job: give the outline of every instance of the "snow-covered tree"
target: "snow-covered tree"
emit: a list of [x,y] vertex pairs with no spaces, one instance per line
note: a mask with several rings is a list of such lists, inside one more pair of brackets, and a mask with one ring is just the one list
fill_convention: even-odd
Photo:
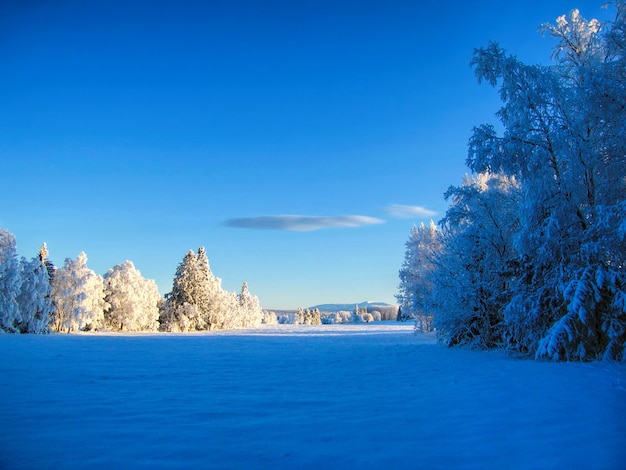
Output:
[[241,292],[238,298],[239,320],[241,327],[248,328],[260,326],[263,319],[263,312],[258,298],[250,293],[248,289],[248,285],[245,281],[242,286]]
[[278,316],[276,312],[263,310],[262,324],[269,325],[274,325],[278,324]]
[[200,247],[197,254],[191,250],[187,252],[177,269],[173,284],[172,291],[166,296],[166,300],[160,321],[163,328],[176,331],[202,330],[210,329],[211,325],[220,322],[211,306],[214,297],[215,281],[210,270],[204,248]]
[[461,344],[479,348],[487,348],[502,345],[504,332],[503,327],[504,309],[511,295],[508,287],[511,280],[511,264],[517,260],[517,255],[513,247],[513,238],[520,225],[516,222],[516,213],[519,202],[519,187],[515,180],[506,176],[485,173],[466,178],[460,187],[450,187],[445,197],[452,202],[441,224],[441,246],[431,259],[431,267],[426,275],[432,294],[430,303],[438,335],[446,344],[453,345]]
[[105,300],[108,305],[104,312],[105,324],[112,328],[129,331],[155,330],[158,326],[159,312],[158,308],[160,297],[156,283],[152,280],[144,279],[141,274],[129,260],[124,263],[114,266],[104,275],[104,288]]
[[70,257],[65,260],[64,266],[56,271],[52,284],[53,289],[52,296],[55,307],[52,326],[57,331],[70,331],[96,329],[101,325],[104,319],[103,311],[106,304],[104,300],[104,286],[102,277],[87,267],[87,255],[82,251],[74,261]]
[[405,259],[399,273],[400,281],[399,292],[396,296],[403,314],[403,319],[414,318],[416,322],[416,330],[429,332],[432,328],[432,317],[431,296],[433,287],[429,275],[434,270],[433,258],[441,249],[440,233],[432,220],[427,227],[424,223],[412,227],[409,239],[406,243]]
[[299,308],[297,312],[298,322],[299,324],[312,325],[322,325],[321,317],[321,313],[318,308],[313,309],[307,308],[305,309]]
[[193,295],[193,273],[197,260],[196,254],[191,250],[189,250],[177,268],[175,275],[171,292],[165,295],[166,299],[160,312],[159,320],[161,329],[168,331],[187,331],[191,319],[196,320],[198,313]]
[[396,320],[402,322],[407,321],[411,319],[410,315],[408,313],[405,315],[402,309],[402,308],[401,304],[398,308],[398,311]]
[[241,296],[223,289],[220,278],[214,276],[210,269],[208,260],[204,247],[199,247],[197,254],[190,250],[178,267],[173,283],[172,291],[167,295],[160,312],[160,319],[161,329],[171,331],[207,330],[249,327],[260,325],[262,314],[258,299],[249,293],[246,284]]
[[29,261],[22,257],[21,261],[22,283],[18,298],[21,319],[19,323],[19,330],[23,333],[47,333],[54,309],[52,298],[52,287],[51,282],[54,266],[47,260],[48,252],[45,242],[40,249],[38,256]]
[[[497,112],[504,132],[499,136],[493,126],[483,125],[475,129],[469,143],[468,167],[476,174],[498,175],[518,185],[515,199],[506,198],[507,191],[480,191],[473,195],[464,186],[448,194],[465,202],[453,204],[444,221],[444,250],[434,278],[440,304],[452,303],[441,326],[448,332],[466,330],[466,334],[446,336],[461,343],[475,342],[488,347],[498,345],[552,359],[623,359],[626,341],[626,165],[626,1],[617,0],[615,20],[606,24],[585,20],[577,10],[557,19],[556,24],[543,27],[557,42],[552,66],[526,65],[494,43],[475,51],[472,62],[478,79],[498,87],[504,106]],[[505,197],[506,209],[480,210],[480,199]],[[498,246],[495,228],[509,217],[511,227],[506,227],[508,240]],[[474,201],[468,217],[463,213],[467,201]],[[490,259],[504,246],[509,254]],[[500,285],[503,293],[498,296],[496,286]],[[458,293],[447,298],[443,292]]]
[[0,228],[0,330],[7,332],[14,332],[18,331],[18,326],[21,321],[20,309],[18,302],[18,298],[22,281],[20,265],[17,255],[15,238],[13,234],[6,230]]
[[311,324],[314,325],[321,325],[321,313],[319,309],[320,308],[316,308],[314,309],[313,309],[311,317]]
[[297,310],[296,315],[294,319],[294,323],[297,324],[304,324],[305,322],[305,313],[303,308],[301,307],[300,306]]

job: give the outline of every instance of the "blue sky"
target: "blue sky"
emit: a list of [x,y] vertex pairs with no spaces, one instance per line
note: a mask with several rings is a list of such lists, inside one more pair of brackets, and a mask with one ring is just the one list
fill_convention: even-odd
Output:
[[19,254],[32,258],[44,240],[56,265],[85,250],[91,268],[101,275],[114,265],[131,259],[146,278],[155,279],[162,294],[169,292],[175,269],[187,250],[205,245],[212,269],[228,290],[237,291],[245,280],[265,308],[286,309],[323,303],[371,300],[393,302],[405,245],[412,224],[442,218],[447,206],[442,193],[463,178],[467,144],[473,126],[494,121],[499,104],[495,90],[477,83],[469,64],[473,49],[494,40],[528,63],[547,63],[553,42],[537,33],[537,26],[578,7],[585,17],[609,18],[600,1],[482,1],[478,2],[235,1],[3,1],[0,11],[0,182],[1,193],[0,226],[16,234]]

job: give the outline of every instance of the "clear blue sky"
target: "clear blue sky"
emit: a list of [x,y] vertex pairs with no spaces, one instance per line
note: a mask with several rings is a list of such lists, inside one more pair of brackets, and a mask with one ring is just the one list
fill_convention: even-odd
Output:
[[[244,279],[265,308],[292,308],[330,302],[394,301],[405,244],[412,224],[440,219],[447,207],[442,193],[463,178],[468,136],[475,125],[492,121],[499,104],[495,90],[477,83],[469,64],[473,49],[494,40],[526,62],[547,63],[553,42],[537,33],[537,26],[577,7],[585,17],[606,19],[613,13],[600,9],[601,0],[423,2],[419,1],[73,1],[4,0],[0,5],[0,226],[16,234],[19,254],[31,258],[44,240],[56,265],[85,250],[91,268],[100,274],[129,258],[147,278],[155,279],[162,294],[169,292],[176,267],[188,249],[205,245],[212,268],[227,290],[238,291]],[[408,214],[393,205],[424,208]]]

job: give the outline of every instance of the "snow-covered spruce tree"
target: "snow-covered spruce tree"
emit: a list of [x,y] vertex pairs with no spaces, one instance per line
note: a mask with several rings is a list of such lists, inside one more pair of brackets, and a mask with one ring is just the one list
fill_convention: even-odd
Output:
[[257,326],[261,323],[262,313],[257,298],[247,292],[247,284],[241,296],[224,290],[221,285],[221,279],[214,276],[210,269],[205,249],[200,247],[197,254],[190,250],[185,256],[178,268],[174,279],[172,291],[166,295],[166,299],[162,306],[159,320],[162,330],[171,331],[186,331],[224,329]]
[[294,319],[294,323],[297,324],[304,324],[305,322],[305,313],[303,308],[301,307],[300,306],[297,310],[296,315]]
[[87,267],[87,255],[82,251],[75,260],[67,258],[63,267],[57,270],[52,282],[52,297],[55,308],[52,321],[52,329],[58,332],[63,331],[90,330],[97,329],[102,323],[104,319],[103,311],[105,307],[103,278]]
[[201,321],[199,329],[207,329],[212,330],[237,328],[242,326],[243,322],[240,318],[239,300],[237,294],[223,290],[221,279],[215,276],[211,271],[205,249],[200,246],[196,260],[196,277],[197,287],[195,295],[196,303]]
[[299,308],[298,313],[299,321],[301,318],[301,324],[310,325],[322,325],[321,318],[321,313],[318,308],[313,309],[307,308],[303,310]]
[[166,299],[161,310],[159,319],[160,325],[160,329],[167,331],[182,331],[195,330],[198,323],[199,312],[196,306],[195,294],[196,288],[196,275],[197,257],[193,250],[189,250],[177,268],[175,275],[171,292],[165,295]]
[[258,298],[249,292],[247,282],[244,282],[242,286],[241,292],[238,298],[239,322],[241,327],[245,328],[256,327],[261,325],[263,318],[263,312]]
[[432,283],[429,277],[434,268],[433,261],[434,256],[441,250],[440,233],[432,220],[428,226],[423,223],[412,227],[409,239],[406,243],[405,259],[399,272],[400,281],[399,292],[396,297],[400,305],[402,316],[399,320],[416,319],[416,330],[426,332],[432,330],[432,310],[431,305]]
[[447,345],[464,345],[476,348],[492,348],[503,344],[503,329],[504,309],[510,299],[511,294],[508,287],[512,278],[511,265],[518,258],[513,246],[513,237],[519,228],[516,213],[519,202],[519,187],[514,178],[484,173],[473,177],[466,177],[461,187],[450,187],[445,197],[452,202],[441,223],[440,248],[431,259],[433,268],[425,274],[432,287],[429,307],[434,315],[434,323],[440,339]]
[[23,333],[47,333],[54,310],[52,299],[52,281],[53,265],[47,260],[48,252],[45,242],[41,247],[37,256],[30,261],[22,258],[21,263],[22,283],[18,298],[21,319],[18,325],[19,331]]
[[160,297],[156,283],[152,280],[145,279],[130,261],[114,266],[104,276],[104,292],[107,305],[104,314],[104,322],[106,326],[122,331],[152,331],[158,328],[159,309],[158,308]]
[[311,323],[313,325],[320,325],[322,324],[321,319],[321,313],[318,307],[312,310]]
[[6,230],[0,228],[0,330],[7,332],[17,332],[21,318],[18,297],[22,281],[20,270],[21,267],[17,255],[16,244],[14,235]]
[[305,308],[303,314],[303,324],[308,325],[312,324],[311,323],[312,312],[311,311],[309,308]]
[[208,258],[204,247],[199,247],[196,258],[195,266],[193,270],[195,288],[193,294],[194,304],[198,308],[199,320],[196,329],[219,329],[223,328],[223,313],[220,309],[220,300],[218,299],[221,289],[221,281],[217,280],[211,271]]
[[484,125],[474,130],[467,163],[474,172],[501,172],[515,177],[520,184],[522,197],[518,212],[520,228],[515,238],[515,248],[518,253],[517,265],[509,287],[513,294],[504,311],[506,347],[534,353],[537,357],[586,360],[604,358],[623,359],[626,342],[626,220],[626,56],[626,2],[618,0],[615,21],[602,25],[597,20],[586,21],[577,10],[557,19],[556,25],[545,25],[544,30],[557,39],[553,66],[530,66],[507,54],[496,44],[476,50],[472,62],[478,79],[498,87],[504,105],[497,114],[505,130],[500,137],[492,126]]

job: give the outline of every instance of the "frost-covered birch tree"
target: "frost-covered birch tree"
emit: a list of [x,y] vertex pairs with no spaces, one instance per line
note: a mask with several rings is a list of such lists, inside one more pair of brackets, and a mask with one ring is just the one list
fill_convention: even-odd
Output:
[[[605,24],[583,18],[577,10],[558,18],[555,25],[546,25],[542,28],[557,41],[551,66],[526,65],[494,43],[475,51],[472,62],[478,79],[498,88],[503,105],[497,114],[504,130],[500,136],[492,125],[477,126],[469,143],[468,166],[475,174],[488,173],[515,179],[519,187],[519,201],[512,219],[517,226],[509,248],[516,256],[493,269],[507,272],[503,298],[498,300],[488,292],[476,292],[475,302],[492,304],[499,331],[496,343],[508,348],[552,359],[583,360],[606,358],[623,360],[626,343],[626,92],[626,2],[620,0],[614,3],[615,19]],[[468,277],[471,272],[484,274],[481,265],[488,253],[488,245],[470,242],[483,231],[476,220],[452,219],[449,212],[444,223],[458,246],[473,247],[474,258],[462,253],[446,260],[448,272],[436,270],[441,289],[463,291],[463,284],[478,285]],[[459,329],[485,328],[472,320],[479,305],[462,302],[456,314]],[[455,276],[450,268],[456,262],[467,276]]]
[[63,331],[89,330],[98,328],[102,323],[104,319],[103,311],[105,306],[103,278],[87,267],[87,255],[82,251],[74,261],[70,257],[65,260],[64,266],[56,271],[52,284],[53,288],[52,295],[55,308],[52,325],[53,329],[58,332]]
[[145,279],[130,260],[115,266],[104,275],[104,292],[107,305],[104,314],[105,325],[111,328],[128,331],[150,331],[158,329],[159,309],[160,297],[156,283],[152,280]]
[[513,237],[519,228],[516,213],[519,202],[519,186],[514,178],[484,173],[473,177],[466,177],[462,185],[448,189],[445,197],[452,203],[441,222],[440,248],[431,258],[432,267],[425,275],[431,286],[430,308],[435,317],[434,322],[439,337],[448,345],[465,345],[477,348],[497,347],[503,345],[504,325],[504,309],[510,296],[509,286],[512,276],[510,272],[517,256],[513,246]]
[[399,273],[400,282],[399,291],[396,297],[400,305],[404,319],[414,318],[416,322],[416,329],[420,331],[431,331],[433,314],[432,309],[432,292],[433,286],[430,275],[434,268],[433,261],[435,256],[441,249],[441,235],[432,220],[427,227],[423,222],[418,226],[413,226],[408,240],[405,245],[405,258]]

